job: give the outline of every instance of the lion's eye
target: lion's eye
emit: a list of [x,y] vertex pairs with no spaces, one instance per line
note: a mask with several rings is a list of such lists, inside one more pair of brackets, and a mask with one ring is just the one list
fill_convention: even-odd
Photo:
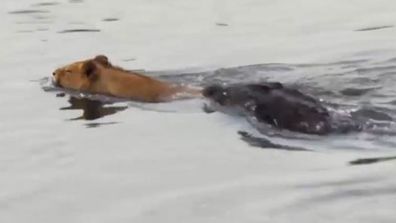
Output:
[[70,70],[65,70],[66,73],[72,73],[72,71]]

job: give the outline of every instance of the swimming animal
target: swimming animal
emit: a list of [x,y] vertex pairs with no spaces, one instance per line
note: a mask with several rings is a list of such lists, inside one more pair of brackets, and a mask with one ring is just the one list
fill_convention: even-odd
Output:
[[111,64],[107,57],[103,55],[99,55],[94,58],[75,62],[57,69],[53,73],[53,78],[55,85],[68,89],[90,93],[103,94],[143,102],[161,102],[185,98],[192,97],[201,97],[201,89],[171,83],[154,78],[137,72],[129,71]]
[[323,135],[331,132],[332,128],[330,115],[328,110],[324,107],[320,101],[297,90],[284,87],[281,83],[275,82],[267,82],[269,83],[251,84],[236,84],[223,86],[221,85],[214,85],[204,88],[203,93],[204,97],[208,98],[215,106],[230,109],[239,114],[244,114],[254,117],[257,121],[269,124],[277,128],[309,134]]

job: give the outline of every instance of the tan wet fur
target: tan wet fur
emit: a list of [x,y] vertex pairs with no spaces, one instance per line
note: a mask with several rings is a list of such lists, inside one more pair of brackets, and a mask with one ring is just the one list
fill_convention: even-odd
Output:
[[57,69],[53,73],[54,81],[58,86],[69,89],[91,93],[102,94],[144,102],[161,102],[189,97],[201,97],[201,90],[199,89],[170,83],[160,80],[135,72],[125,70],[119,67],[113,66],[109,61],[107,57],[103,55],[99,55],[92,59],[75,62]]

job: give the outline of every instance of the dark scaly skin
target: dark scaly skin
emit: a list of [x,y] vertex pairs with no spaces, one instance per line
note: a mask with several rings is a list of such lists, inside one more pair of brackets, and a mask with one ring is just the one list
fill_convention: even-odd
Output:
[[238,84],[226,86],[215,85],[207,87],[203,90],[203,95],[207,98],[221,106],[232,108],[236,108],[243,111],[249,115],[253,116],[260,122],[265,122],[278,128],[283,129],[310,134],[322,135],[330,133],[332,129],[329,114],[326,108],[317,100],[296,90],[283,87],[282,84],[275,82],[260,84]]

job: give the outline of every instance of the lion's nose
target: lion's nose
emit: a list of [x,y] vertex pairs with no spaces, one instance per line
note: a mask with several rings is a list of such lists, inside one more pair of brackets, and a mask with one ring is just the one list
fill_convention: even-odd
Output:
[[53,72],[52,75],[55,76],[56,74],[56,72]]

